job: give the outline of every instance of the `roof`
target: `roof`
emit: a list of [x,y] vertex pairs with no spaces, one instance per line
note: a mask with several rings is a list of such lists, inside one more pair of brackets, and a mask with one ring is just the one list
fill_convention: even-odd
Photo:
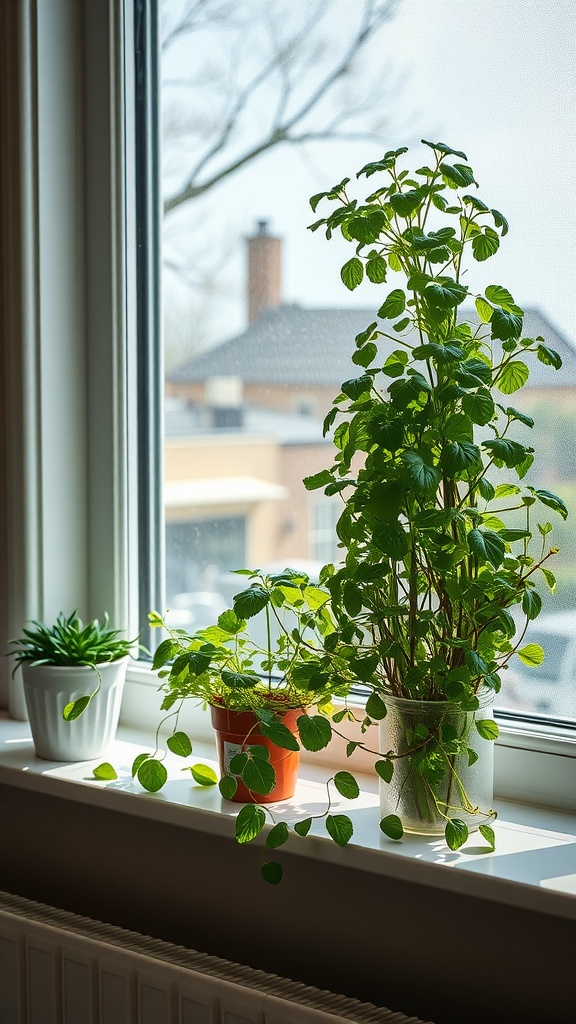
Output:
[[[355,369],[351,361],[355,336],[377,319],[373,309],[307,309],[294,305],[284,305],[267,310],[242,333],[196,356],[168,375],[168,380],[173,383],[188,383],[199,382],[215,376],[237,376],[247,384],[284,385],[300,387],[326,387],[338,389],[342,381],[354,375]],[[555,329],[539,310],[529,308],[524,315],[524,337],[544,337],[549,346],[559,352],[564,364],[560,374],[535,359],[531,361],[529,387],[576,387],[576,351],[570,342]],[[476,319],[475,314],[469,311],[470,319]]]

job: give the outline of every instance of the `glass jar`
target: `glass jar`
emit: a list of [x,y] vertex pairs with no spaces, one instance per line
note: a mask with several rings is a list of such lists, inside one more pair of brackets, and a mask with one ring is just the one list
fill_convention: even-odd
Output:
[[[493,691],[486,688],[478,693],[479,709],[465,712],[460,705],[449,701],[422,701],[383,696],[388,713],[380,723],[380,750],[383,755],[389,754],[394,765],[391,782],[380,781],[380,802],[382,818],[392,813],[399,816],[405,832],[428,835],[443,834],[449,817],[463,820],[471,831],[494,818],[492,809],[493,787],[493,740],[487,739],[479,732],[476,722],[493,722]],[[490,732],[490,725],[481,727],[483,732]]]

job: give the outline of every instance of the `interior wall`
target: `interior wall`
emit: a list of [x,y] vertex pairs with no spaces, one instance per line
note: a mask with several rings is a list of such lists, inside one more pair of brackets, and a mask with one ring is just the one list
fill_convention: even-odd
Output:
[[260,849],[237,846],[233,840],[7,786],[0,786],[0,889],[252,966],[442,1024],[483,1024],[486,1020],[540,1024],[544,1021],[569,1021],[576,999],[573,965],[576,961],[576,931],[573,922],[359,871],[352,876],[342,867],[275,850],[284,867],[284,881],[274,888],[259,879]]

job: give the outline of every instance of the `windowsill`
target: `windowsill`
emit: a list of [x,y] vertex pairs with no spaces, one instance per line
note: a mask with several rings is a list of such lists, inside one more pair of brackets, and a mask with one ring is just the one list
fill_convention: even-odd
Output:
[[[576,815],[506,800],[495,801],[500,816],[495,824],[497,851],[488,853],[483,839],[473,833],[465,847],[453,854],[440,837],[405,836],[400,843],[393,843],[380,833],[377,784],[373,777],[356,773],[362,788],[359,800],[333,799],[332,810],[345,810],[354,823],[354,837],[344,850],[322,835],[292,836],[284,848],[288,853],[340,865],[351,870],[373,873],[566,918],[576,919]],[[183,762],[169,755],[169,781],[159,794],[149,795],[130,779],[130,767],[136,754],[150,748],[137,729],[121,728],[108,758],[119,769],[120,778],[113,782],[99,782],[89,777],[96,762],[60,763],[44,761],[35,757],[28,724],[11,720],[3,714],[0,720],[0,782],[54,796],[225,837],[233,838],[233,820],[240,807],[222,799],[216,787],[205,788],[195,785],[188,773],[182,773]],[[324,781],[329,777],[329,769],[305,764],[294,801],[270,806],[276,820],[292,821],[310,814],[321,813],[326,806]],[[193,756],[217,768],[213,745],[196,742]]]

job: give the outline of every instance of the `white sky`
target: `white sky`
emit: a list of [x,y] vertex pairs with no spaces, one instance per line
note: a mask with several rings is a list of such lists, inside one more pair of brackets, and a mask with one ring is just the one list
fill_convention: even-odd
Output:
[[[496,256],[482,265],[474,263],[468,278],[475,291],[491,282],[507,286],[519,304],[538,307],[565,333],[576,341],[576,4],[569,0],[405,0],[398,15],[371,50],[374,62],[384,58],[406,74],[401,92],[392,96],[389,137],[383,149],[410,145],[409,166],[418,167],[423,155],[416,141],[423,137],[465,150],[480,185],[478,196],[510,220],[510,231]],[[340,282],[339,267],[353,252],[343,240],[327,243],[321,231],[313,235],[305,229],[313,219],[307,199],[382,154],[380,145],[310,144],[301,152],[286,147],[264,157],[215,190],[204,204],[201,226],[198,221],[198,207],[174,216],[171,229],[182,252],[190,246],[225,238],[228,255],[223,274],[224,288],[217,296],[217,313],[210,321],[213,339],[230,336],[245,324],[243,237],[252,232],[256,219],[269,219],[272,232],[284,238],[284,300],[312,307],[357,305],[378,308],[388,287],[367,284],[350,294]],[[195,300],[172,278],[166,294],[172,313],[193,312]],[[359,13],[362,0],[345,0],[338,24],[343,27]],[[174,74],[182,55],[174,51]]]

